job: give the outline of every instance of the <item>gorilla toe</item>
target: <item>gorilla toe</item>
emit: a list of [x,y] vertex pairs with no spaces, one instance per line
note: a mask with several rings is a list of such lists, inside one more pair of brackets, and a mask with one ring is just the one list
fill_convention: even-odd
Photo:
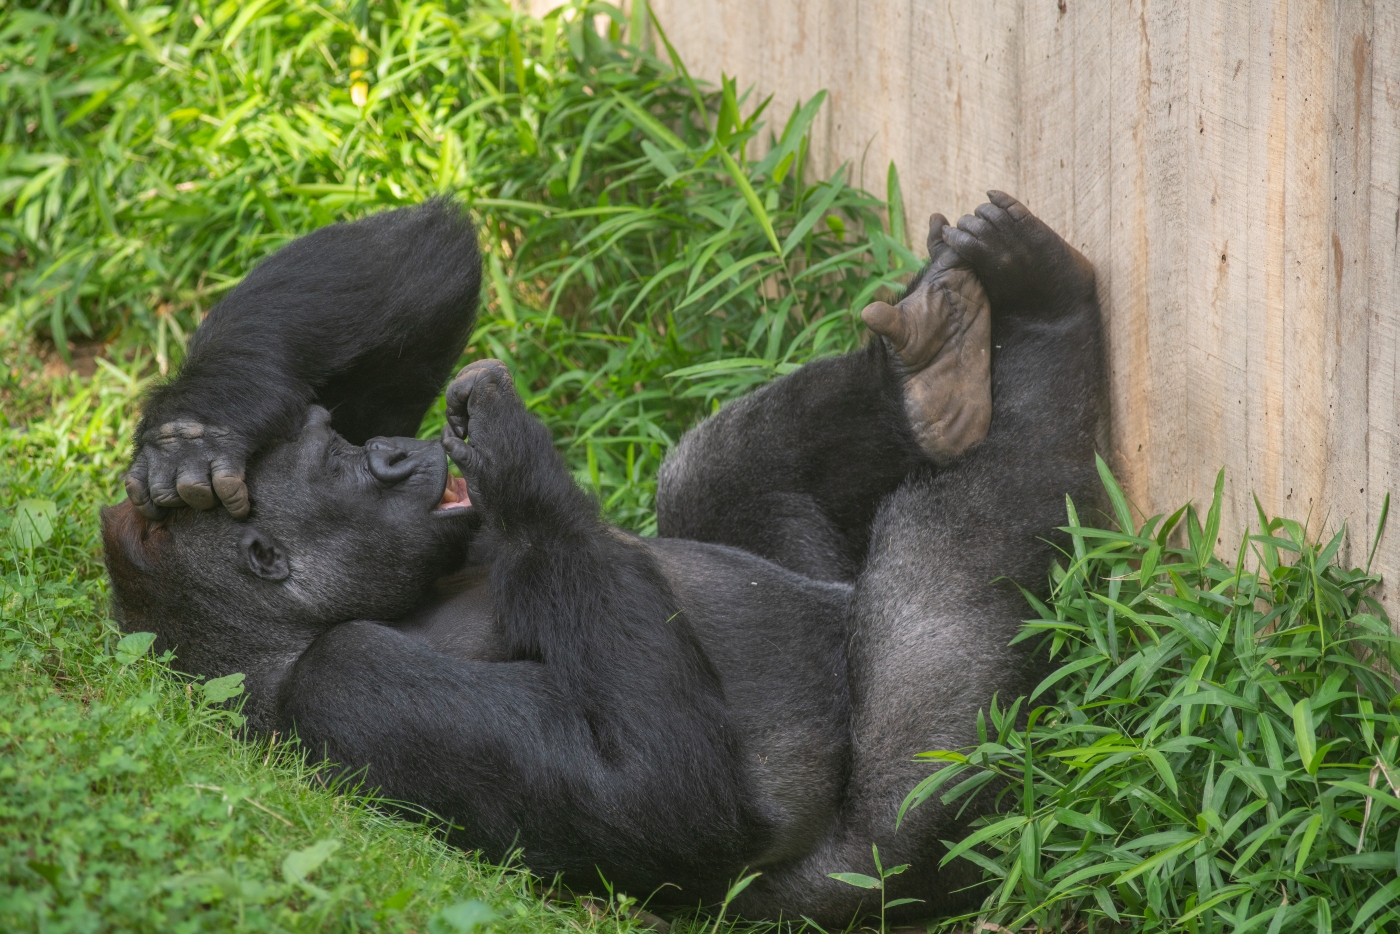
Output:
[[[947,265],[956,255],[946,245],[934,253],[932,265],[910,293],[895,306],[880,301],[865,307],[861,316],[870,329],[883,337],[902,370],[905,410],[911,427],[923,450],[939,465],[950,463],[984,438],[991,420],[990,355],[991,315],[987,297],[974,272],[962,266]],[[943,218],[936,214],[931,223],[931,229]]]
[[1010,314],[1052,317],[1094,293],[1094,272],[1088,260],[1022,204],[1007,193],[989,190],[989,201],[942,232],[944,240],[970,265],[980,278],[997,315]]

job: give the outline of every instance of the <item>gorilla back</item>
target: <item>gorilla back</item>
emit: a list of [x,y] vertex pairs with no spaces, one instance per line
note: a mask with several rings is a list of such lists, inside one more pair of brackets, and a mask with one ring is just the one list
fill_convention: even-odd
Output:
[[[610,528],[568,473],[545,428],[525,410],[502,363],[478,360],[447,388],[449,426],[441,443],[371,435],[401,433],[403,413],[432,401],[424,379],[399,387],[391,372],[349,381],[345,367],[295,363],[343,323],[308,290],[278,364],[295,386],[249,387],[238,364],[218,367],[222,341],[245,347],[251,338],[231,313],[203,343],[197,386],[178,375],[140,441],[127,502],[104,511],[104,546],[122,628],[155,630],[186,671],[208,676],[245,672],[252,729],[294,731],[308,753],[365,773],[368,785],[448,818],[453,842],[499,859],[518,846],[531,869],[588,887],[602,876],[654,904],[712,904],[744,869],[763,872],[735,905],[748,918],[804,917],[839,926],[879,906],[863,891],[829,879],[829,872],[870,871],[870,844],[910,870],[892,880],[886,898],[920,898],[902,917],[928,916],[975,901],[975,873],[938,867],[943,839],[956,839],[967,820],[931,800],[894,828],[897,805],[929,767],[910,761],[916,752],[975,743],[976,711],[995,693],[1014,697],[1031,683],[1035,661],[1024,644],[1009,646],[1024,610],[1009,577],[1031,586],[1045,578],[1065,494],[1093,499],[1092,451],[1100,416],[1099,324],[1091,269],[1077,253],[1011,197],[998,194],[955,227],[933,218],[929,265],[899,303],[866,310],[879,336],[861,351],[809,365],[730,405],[686,435],[661,473],[657,540]],[[354,322],[345,360],[386,359],[385,332],[414,346],[458,342],[471,318],[479,272],[436,270],[430,279],[471,284],[451,301],[423,301],[423,315]],[[475,263],[475,249],[435,247],[434,238],[461,238],[464,224],[442,203],[368,222],[416,234],[412,244],[381,241],[374,249],[439,252],[445,263]],[[211,388],[305,398],[294,424],[226,423],[218,406],[197,400]],[[208,479],[239,454],[251,458],[238,496]],[[368,415],[379,392],[398,399],[396,417]],[[355,244],[355,224],[313,235]],[[415,308],[413,294],[395,294],[393,309]]]

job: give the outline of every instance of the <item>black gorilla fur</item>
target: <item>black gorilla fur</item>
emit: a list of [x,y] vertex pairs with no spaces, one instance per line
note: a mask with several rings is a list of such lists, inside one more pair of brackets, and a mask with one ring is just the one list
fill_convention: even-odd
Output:
[[[977,709],[1025,691],[1037,665],[1025,643],[1010,646],[1025,607],[1012,581],[1043,582],[1066,495],[1094,500],[1092,454],[1102,412],[1099,320],[1091,268],[1073,249],[1010,197],[996,194],[955,229],[934,220],[926,279],[958,265],[976,272],[992,305],[992,418],[984,442],[943,468],[933,465],[914,436],[903,402],[906,375],[881,338],[849,355],[814,363],[723,409],[687,435],[663,469],[657,509],[662,538],[646,540],[605,525],[496,361],[472,363],[447,390],[450,427],[442,443],[379,436],[410,434],[446,378],[474,318],[480,275],[474,233],[457,208],[444,200],[323,229],[289,246],[256,269],[200,327],[181,375],[152,397],[139,437],[127,502],[104,511],[104,538],[118,616],[125,630],[153,630],[194,675],[247,674],[249,723],[258,732],[294,730],[306,750],[366,774],[367,785],[450,818],[452,842],[499,859],[518,846],[531,869],[588,887],[605,878],[654,904],[712,904],[745,868],[763,872],[734,905],[747,918],[806,917],[837,927],[878,906],[870,893],[827,878],[832,871],[871,871],[870,844],[910,870],[892,879],[886,898],[922,899],[891,914],[902,919],[960,909],[976,899],[976,870],[962,860],[940,870],[941,840],[956,839],[971,819],[932,799],[894,827],[898,803],[930,767],[915,752],[974,744]],[[454,505],[447,455],[461,467],[473,506]]]

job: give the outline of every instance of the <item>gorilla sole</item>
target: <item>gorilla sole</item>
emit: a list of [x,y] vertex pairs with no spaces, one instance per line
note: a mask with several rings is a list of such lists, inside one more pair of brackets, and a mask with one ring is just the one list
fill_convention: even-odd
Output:
[[526,411],[500,361],[473,362],[447,388],[448,426],[441,443],[406,439],[442,385],[473,320],[480,277],[474,234],[453,205],[441,201],[315,232],[264,262],[200,326],[185,369],[150,400],[128,482],[129,501],[104,511],[104,541],[118,619],[126,630],[150,630],[195,675],[246,674],[251,728],[295,732],[308,752],[365,774],[367,785],[450,819],[452,842],[500,859],[519,846],[530,869],[590,888],[600,876],[654,904],[714,904],[743,870],[762,872],[732,906],[746,918],[807,918],[838,927],[879,907],[868,892],[829,879],[829,872],[870,871],[870,844],[911,869],[892,879],[886,897],[919,899],[890,914],[895,920],[945,913],[975,902],[976,870],[938,862],[972,817],[931,800],[894,825],[899,802],[931,766],[911,761],[917,752],[974,744],[977,710],[1031,686],[1038,663],[1025,644],[1011,645],[1025,607],[1012,581],[1041,582],[1053,556],[1064,495],[1094,499],[1093,447],[1100,419],[1100,334],[1092,271],[1080,255],[1011,197],[996,193],[954,228],[934,216],[929,263],[899,303],[865,309],[876,338],[859,352],[810,364],[723,409],[685,435],[660,472],[656,540],[611,528],[568,473],[545,427]]

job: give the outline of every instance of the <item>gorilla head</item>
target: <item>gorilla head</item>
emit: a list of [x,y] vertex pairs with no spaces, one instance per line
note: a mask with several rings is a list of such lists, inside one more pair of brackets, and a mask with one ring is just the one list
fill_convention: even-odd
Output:
[[350,444],[331,428],[329,412],[313,405],[296,437],[273,447],[253,465],[248,479],[253,507],[247,522],[234,521],[224,509],[181,509],[158,523],[143,518],[128,501],[102,511],[105,559],[112,583],[116,615],[124,631],[155,631],[158,650],[176,649],[183,670],[212,677],[228,672],[232,644],[247,646],[254,631],[263,653],[290,651],[336,624],[354,619],[393,619],[415,607],[435,579],[460,567],[475,523],[463,480],[450,476],[441,443],[403,438],[373,438],[362,447]]

